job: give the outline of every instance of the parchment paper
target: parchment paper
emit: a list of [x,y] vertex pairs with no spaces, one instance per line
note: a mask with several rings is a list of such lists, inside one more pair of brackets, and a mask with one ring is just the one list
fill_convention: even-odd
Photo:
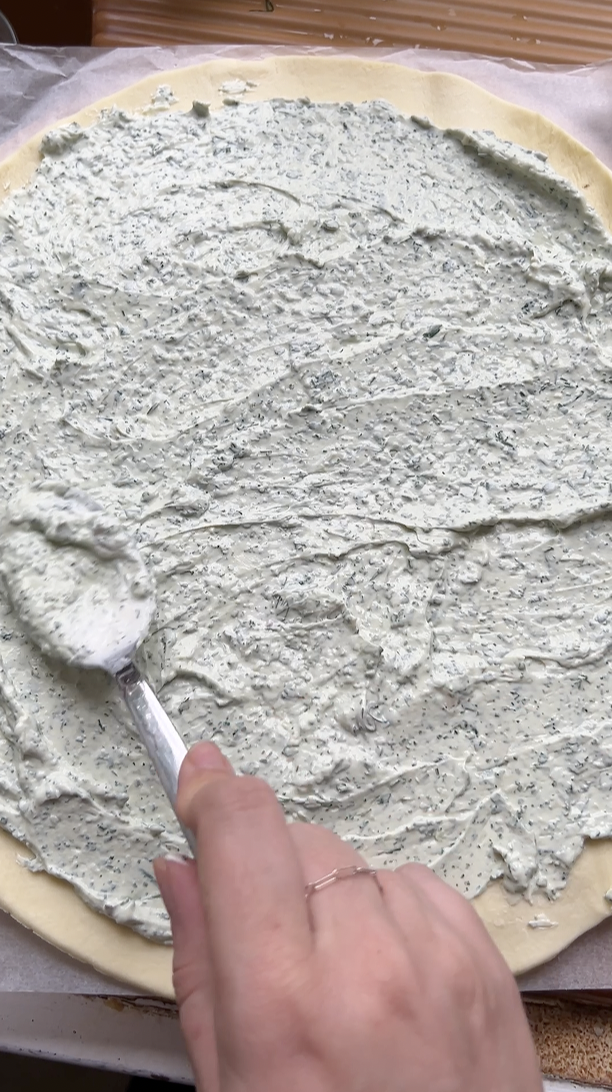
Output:
[[[267,55],[296,54],[293,47],[223,46],[186,46],[107,49],[0,46],[0,159],[42,127],[148,75],[225,56],[254,59]],[[552,66],[508,59],[494,59],[438,50],[359,49],[339,51],[331,47],[309,47],[302,52],[333,56],[341,52],[388,61],[423,70],[453,72],[478,83],[492,93],[545,114],[590,148],[603,162],[612,167],[612,61],[590,66]]]
[[[194,46],[110,49],[0,46],[0,160],[40,129],[148,75],[221,57],[254,59],[273,54],[295,54],[298,50],[289,47],[221,46]],[[429,71],[448,71],[470,79],[497,95],[545,114],[593,151],[605,163],[612,168],[612,61],[586,67],[541,65],[440,51],[367,49],[342,51]],[[117,984],[58,952],[0,912],[0,991],[33,991],[39,993],[74,993],[134,996],[132,990]],[[594,989],[612,988],[612,919],[608,920],[543,967],[523,976],[520,988],[533,990]],[[302,52],[334,56],[338,49],[313,47]]]

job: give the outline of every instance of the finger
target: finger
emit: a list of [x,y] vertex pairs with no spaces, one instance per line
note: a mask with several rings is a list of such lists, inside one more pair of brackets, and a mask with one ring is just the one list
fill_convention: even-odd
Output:
[[473,966],[480,968],[482,981],[492,1007],[504,1002],[517,989],[508,966],[470,903],[453,888],[438,877],[429,869],[421,865],[404,865],[392,875],[397,885],[396,901],[393,910],[399,926],[408,941],[410,930],[406,908],[402,904],[409,892],[419,891],[428,904],[433,927],[450,942],[453,937],[465,953],[469,953]]
[[487,952],[489,956],[501,961],[502,957],[478,915],[469,901],[430,869],[423,865],[407,864],[397,869],[395,873],[404,888],[420,891],[431,903],[438,913],[451,928],[473,947],[477,946]]
[[[199,748],[192,749],[190,762],[185,762],[179,784],[177,811],[181,819],[196,834],[198,853],[197,867],[209,935],[210,950],[215,978],[217,1003],[240,1007],[249,992],[248,984],[272,973],[292,973],[312,951],[312,939],[306,911],[301,867],[281,808],[268,784],[257,778],[232,776],[219,762],[218,752]],[[214,759],[214,768],[206,768],[209,758]]]
[[214,1025],[214,1005],[206,923],[200,895],[197,872],[194,861],[178,858],[167,857],[154,860],[154,868],[158,884],[170,917],[173,936],[173,980],[183,1033],[188,1047],[198,1087],[215,1092],[218,1088],[218,1067]]
[[[311,924],[320,943],[334,945],[342,941],[354,944],[354,933],[364,930],[364,914],[385,917],[386,913],[376,877],[369,874],[358,874],[353,877],[340,879],[309,895],[308,906]],[[367,867],[367,863],[354,848],[325,827],[316,824],[296,823],[289,824],[288,830],[296,848],[302,869],[304,886],[325,876],[339,868]]]
[[418,885],[401,882],[398,870],[379,870],[378,875],[385,906],[393,922],[395,930],[409,950],[413,953],[416,942],[420,948],[437,943],[442,931],[446,926],[445,920],[440,917],[427,894]]
[[217,771],[223,774],[233,774],[234,772],[230,762],[222,753],[216,745],[210,741],[201,741],[191,747],[182,763],[179,773],[178,787],[183,799],[183,804],[186,804],[188,798],[192,791],[190,787],[194,773],[201,769],[208,771]]
[[[518,986],[508,966],[470,902],[428,868],[421,865],[403,865],[392,876],[403,896],[420,891],[423,898],[428,900],[432,919],[436,918],[445,924],[441,936],[445,938],[440,948],[448,965],[448,957],[455,960],[454,984],[462,983],[464,996],[469,999],[480,989],[487,998],[486,1009],[491,1014],[505,1013],[502,1019],[509,1021],[509,1027],[515,1023],[515,1015],[521,1013],[521,1004]],[[515,1049],[514,1036],[509,1034],[505,1040],[505,1048],[509,1053],[509,1064],[517,1064],[511,1059]],[[523,1059],[527,1071],[531,1069],[533,1059],[528,1049]],[[401,912],[396,914],[404,930],[408,922],[405,914],[402,919]],[[465,974],[457,974],[457,968],[463,962]],[[519,1033],[522,1026],[519,1018]],[[525,1041],[529,1045],[529,1034]]]

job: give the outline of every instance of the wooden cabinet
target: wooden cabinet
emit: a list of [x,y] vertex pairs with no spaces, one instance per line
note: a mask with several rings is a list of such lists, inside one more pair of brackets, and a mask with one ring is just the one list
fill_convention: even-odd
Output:
[[347,47],[364,46],[398,47],[416,45],[426,48],[456,50],[553,63],[591,63],[612,57],[612,0],[470,0],[315,0],[243,0],[93,0],[93,43],[98,46],[158,45],[191,42],[240,42]]
[[0,10],[9,19],[21,44],[31,45],[91,45],[91,0],[0,0]]

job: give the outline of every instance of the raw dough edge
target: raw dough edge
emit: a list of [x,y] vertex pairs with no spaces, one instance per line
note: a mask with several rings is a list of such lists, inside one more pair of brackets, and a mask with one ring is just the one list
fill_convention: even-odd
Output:
[[[84,126],[93,125],[101,110],[114,106],[134,112],[145,108],[160,84],[169,84],[177,99],[171,110],[189,110],[194,98],[209,103],[212,109],[222,108],[221,83],[236,77],[256,84],[240,97],[246,101],[308,96],[314,101],[364,101],[384,98],[406,113],[426,116],[438,126],[494,130],[497,136],[545,153],[552,167],[580,188],[612,232],[612,173],[585,147],[542,115],[504,101],[457,75],[414,71],[399,65],[344,56],[329,58],[297,55],[256,61],[220,60],[153,75],[58,122],[43,131],[75,121]],[[172,999],[171,948],[150,942],[89,908],[69,885],[43,873],[31,873],[18,862],[30,852],[5,832],[0,830],[0,907],[59,949],[148,994]],[[498,882],[473,901],[474,905],[515,975],[550,959],[579,936],[612,913],[604,894],[612,887],[612,840],[589,841],[571,872],[567,886],[555,903],[537,895],[533,903],[511,900]],[[0,198],[28,182],[40,162],[40,132],[0,165]],[[528,922],[543,913],[555,924],[549,928],[531,928]]]

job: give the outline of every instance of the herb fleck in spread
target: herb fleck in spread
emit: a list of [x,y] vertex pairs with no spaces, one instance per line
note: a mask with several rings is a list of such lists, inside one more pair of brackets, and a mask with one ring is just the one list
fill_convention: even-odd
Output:
[[[31,184],[0,205],[0,476],[4,501],[43,478],[85,488],[105,508],[122,513],[156,583],[159,612],[141,652],[144,667],[185,739],[215,738],[239,770],[267,777],[291,817],[327,823],[377,864],[422,860],[471,897],[500,875],[513,891],[559,893],[586,837],[612,836],[610,685],[612,534],[611,240],[577,191],[541,158],[485,133],[441,132],[382,103],[319,106],[302,100],[236,104],[222,110],[134,117],[115,109],[86,131],[73,126],[44,138],[42,164]],[[91,905],[155,938],[170,933],[149,862],[154,855],[181,847],[181,834],[106,676],[58,666],[32,648],[4,596],[0,603],[0,814],[2,824],[36,851],[35,867],[68,879]]]

